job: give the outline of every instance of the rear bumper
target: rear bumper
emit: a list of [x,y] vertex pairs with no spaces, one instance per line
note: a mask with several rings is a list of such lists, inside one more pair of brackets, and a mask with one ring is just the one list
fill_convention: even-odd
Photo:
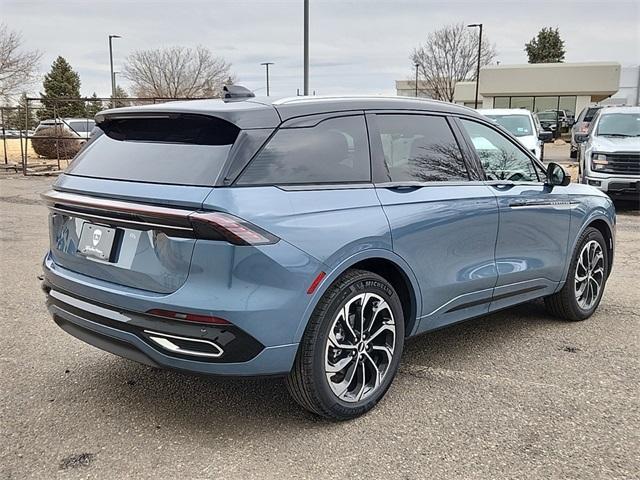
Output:
[[[235,327],[194,325],[107,308],[50,288],[45,282],[43,288],[47,295],[47,306],[56,324],[69,334],[93,346],[122,357],[151,366],[212,375],[249,376],[286,374],[291,368],[297,349],[297,344],[265,347],[248,335]],[[153,337],[179,338],[191,342],[205,342],[220,347],[221,356],[191,354],[185,350],[171,351],[154,342]]]
[[[281,270],[280,284],[275,286],[257,286],[250,290],[239,288],[235,278],[228,285],[228,290],[218,291],[219,283],[210,274],[200,282],[193,280],[199,275],[192,275],[185,285],[174,293],[166,295],[134,289],[89,277],[64,268],[54,262],[50,254],[43,261],[44,280],[43,288],[47,294],[48,308],[57,324],[64,330],[86,342],[109,352],[143,363],[160,367],[214,375],[249,376],[288,374],[293,364],[298,346],[298,339],[294,337],[302,321],[304,311],[309,301],[307,295],[294,291],[306,286],[293,271],[294,280],[285,278],[292,273],[285,269]],[[143,313],[153,309],[160,309],[207,314],[224,318],[231,322],[231,326],[209,325],[167,319]],[[221,347],[224,353],[218,357],[184,354],[184,349],[173,348],[186,342],[188,351],[193,351],[189,345],[200,347],[200,341],[212,352]],[[253,269],[248,273],[241,272],[246,280],[254,272],[261,274],[259,270]],[[314,269],[315,265],[305,262],[304,269]],[[291,249],[283,241],[279,248]]]

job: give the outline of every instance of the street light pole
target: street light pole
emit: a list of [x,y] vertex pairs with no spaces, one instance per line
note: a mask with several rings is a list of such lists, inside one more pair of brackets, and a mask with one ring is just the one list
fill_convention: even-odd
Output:
[[475,109],[479,108],[478,107],[478,92],[479,86],[480,64],[481,58],[482,36],[483,24],[470,24],[466,26],[471,27],[479,27],[478,53],[477,60],[476,84],[475,95]]
[[115,76],[113,66],[113,58],[112,39],[115,38],[122,38],[118,35],[109,35],[109,50],[110,62],[111,82],[112,98],[116,97],[115,96]]
[[415,97],[418,97],[418,73],[419,65],[417,62],[415,65],[416,70],[415,73]]
[[272,62],[264,62],[260,64],[266,67],[266,96],[269,96],[270,94],[269,74],[269,66],[275,64]]
[[309,0],[304,0],[304,36],[303,41],[304,45],[303,47],[304,63],[304,79],[303,92],[304,96],[309,95]]

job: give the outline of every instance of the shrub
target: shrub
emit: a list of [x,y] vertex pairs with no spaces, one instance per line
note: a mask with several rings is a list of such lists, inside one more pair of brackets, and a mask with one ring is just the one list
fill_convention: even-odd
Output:
[[84,141],[80,139],[73,133],[59,125],[43,128],[31,137],[31,144],[34,151],[42,157],[50,159],[60,158],[61,159],[70,159],[79,151]]

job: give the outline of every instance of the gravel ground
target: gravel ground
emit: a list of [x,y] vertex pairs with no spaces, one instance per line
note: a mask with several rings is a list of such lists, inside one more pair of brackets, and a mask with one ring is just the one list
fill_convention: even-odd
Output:
[[538,302],[525,305],[413,339],[407,346],[399,375],[382,404],[363,418],[339,424],[319,420],[295,406],[280,379],[245,380],[214,379],[152,369],[102,352],[65,334],[49,318],[39,286],[40,261],[48,245],[45,208],[38,203],[37,193],[47,189],[51,178],[0,177],[0,293],[2,300],[0,331],[0,479],[153,478],[406,478],[533,478],[636,478],[640,477],[639,347],[640,217],[636,211],[619,211],[616,263],[600,308],[588,322],[568,323],[550,318]]

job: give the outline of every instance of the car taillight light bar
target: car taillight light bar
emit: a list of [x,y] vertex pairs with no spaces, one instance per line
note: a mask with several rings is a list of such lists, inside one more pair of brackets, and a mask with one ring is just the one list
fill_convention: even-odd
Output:
[[220,212],[195,212],[189,216],[195,232],[205,237],[211,237],[211,233],[215,233],[228,242],[237,245],[263,245],[276,243],[279,239],[275,236],[246,221],[232,215]]
[[147,314],[164,318],[189,322],[219,325],[230,325],[231,323],[223,318],[212,316],[188,313],[174,312],[174,311],[159,309],[154,309],[147,311]]
[[209,240],[223,240],[235,245],[263,245],[276,243],[280,239],[251,223],[228,213],[211,211],[196,211],[178,208],[93,197],[53,190],[41,195],[52,212],[85,219],[90,221],[128,228],[161,231],[169,236],[192,237]]

